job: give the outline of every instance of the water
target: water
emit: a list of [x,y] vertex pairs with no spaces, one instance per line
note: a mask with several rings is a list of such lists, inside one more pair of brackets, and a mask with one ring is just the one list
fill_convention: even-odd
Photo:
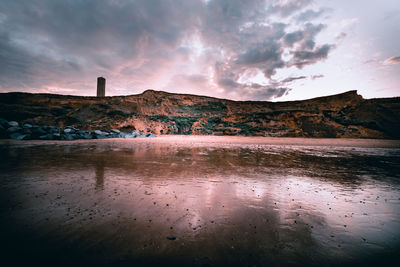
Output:
[[377,147],[342,145],[312,145],[313,141],[305,141],[300,144],[245,142],[230,143],[221,139],[198,143],[194,137],[189,141],[180,141],[179,137],[164,143],[163,139],[125,141],[37,142],[7,142],[0,144],[1,161],[0,190],[1,237],[3,258],[16,264],[30,262],[45,264],[112,264],[230,266],[301,265],[326,265],[391,263],[398,259],[400,244],[400,152],[398,146],[382,148]]

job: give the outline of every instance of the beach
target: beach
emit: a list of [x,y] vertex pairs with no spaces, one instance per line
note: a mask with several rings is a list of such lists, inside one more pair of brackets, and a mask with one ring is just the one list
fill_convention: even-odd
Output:
[[0,209],[4,258],[17,264],[30,262],[48,265],[124,265],[203,266],[328,265],[346,265],[390,263],[398,259],[400,244],[400,141],[369,139],[323,139],[206,136],[161,136],[152,138],[58,141],[23,141],[1,140]]

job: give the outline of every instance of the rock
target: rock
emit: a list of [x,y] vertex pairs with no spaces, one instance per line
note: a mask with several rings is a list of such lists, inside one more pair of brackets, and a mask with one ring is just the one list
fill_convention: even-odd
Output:
[[55,134],[53,133],[58,133],[59,134],[61,130],[60,129],[59,127],[54,126],[50,126],[49,132]]
[[22,140],[26,138],[27,136],[26,134],[22,134],[22,133],[15,132],[15,133],[10,134],[10,138],[13,139]]
[[136,138],[136,135],[131,134],[127,133],[129,134],[125,134],[124,137],[124,138],[128,138],[126,139],[131,138]]
[[65,126],[64,129],[72,129],[76,131],[77,129],[78,131],[78,129],[71,126]]
[[95,134],[92,134],[96,137],[94,138],[101,139],[109,138],[111,137],[110,133],[107,133],[109,132],[99,130],[95,130],[93,133]]
[[88,132],[84,132],[81,136],[80,134],[81,138],[86,139],[92,139],[93,137],[93,135],[92,134]]
[[[71,126],[66,126],[61,132],[61,129],[55,126],[44,126],[32,125],[27,123],[23,124],[22,128],[17,126],[9,126],[9,122],[3,119],[0,119],[0,138],[6,138],[10,137],[14,139],[29,139],[52,140],[65,140],[88,139],[95,139],[118,138],[155,137],[157,136],[149,132],[145,133],[135,130],[130,133],[122,132],[118,129],[102,130],[95,130],[92,132],[85,131],[77,129]],[[2,124],[6,124],[6,127],[2,126]],[[16,123],[11,122],[12,125]]]
[[32,134],[38,136],[45,135],[47,132],[40,127],[38,125],[37,127],[33,126],[32,129]]
[[173,129],[173,133],[177,134],[179,131],[178,127],[174,124],[172,127]]
[[119,134],[110,134],[106,137],[109,138],[119,138]]
[[19,123],[15,121],[9,121],[8,123],[9,127],[18,127],[19,125]]
[[43,128],[42,129],[47,132],[49,132],[51,129],[51,127],[46,125],[41,127]]
[[86,132],[88,131],[77,130],[76,134],[75,132],[76,138],[74,139],[92,139],[93,137],[92,133]]
[[8,128],[9,127],[8,122],[8,121],[2,118],[0,118],[0,125],[4,127],[4,128]]
[[13,126],[7,129],[8,134],[9,133],[13,133],[18,131],[22,129],[21,128],[17,126]]
[[73,134],[61,134],[61,139],[64,140],[69,140],[69,141],[77,139],[75,137],[77,136]]
[[38,137],[40,138],[38,139],[45,140],[54,140],[55,139],[53,135],[54,134],[46,134]]
[[32,128],[32,125],[27,123],[25,123],[22,128],[24,129],[28,129]]

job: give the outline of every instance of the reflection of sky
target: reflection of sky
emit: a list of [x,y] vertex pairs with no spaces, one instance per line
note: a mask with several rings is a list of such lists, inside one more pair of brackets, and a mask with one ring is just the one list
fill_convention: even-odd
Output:
[[[389,248],[399,243],[400,211],[399,184],[393,181],[396,170],[384,170],[386,164],[398,160],[398,154],[384,149],[376,149],[370,153],[365,149],[335,149],[323,147],[307,147],[296,149],[260,146],[256,149],[230,148],[217,149],[174,147],[158,147],[154,149],[138,144],[129,150],[94,150],[70,147],[66,150],[62,147],[45,147],[38,151],[12,150],[7,154],[10,162],[24,162],[15,175],[15,168],[7,169],[2,173],[12,193],[22,189],[15,184],[22,183],[29,194],[21,196],[19,200],[28,204],[26,209],[19,212],[22,218],[31,218],[26,223],[46,223],[45,217],[58,222],[63,228],[74,229],[79,226],[84,229],[99,228],[105,237],[114,235],[119,221],[123,220],[128,226],[121,228],[126,236],[134,235],[137,240],[164,242],[166,236],[174,235],[184,242],[209,242],[216,235],[222,238],[213,245],[247,246],[260,245],[268,247],[280,244],[320,253],[326,256],[335,254],[347,256],[379,247]],[[327,149],[336,156],[321,158]],[[115,225],[109,229],[100,228],[109,224]],[[253,244],[243,245],[247,241]]]

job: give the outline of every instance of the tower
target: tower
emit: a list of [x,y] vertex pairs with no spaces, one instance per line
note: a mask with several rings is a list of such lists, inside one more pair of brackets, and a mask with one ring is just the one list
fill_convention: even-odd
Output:
[[104,97],[105,95],[105,85],[106,81],[105,78],[101,77],[98,77],[97,80],[97,97]]

